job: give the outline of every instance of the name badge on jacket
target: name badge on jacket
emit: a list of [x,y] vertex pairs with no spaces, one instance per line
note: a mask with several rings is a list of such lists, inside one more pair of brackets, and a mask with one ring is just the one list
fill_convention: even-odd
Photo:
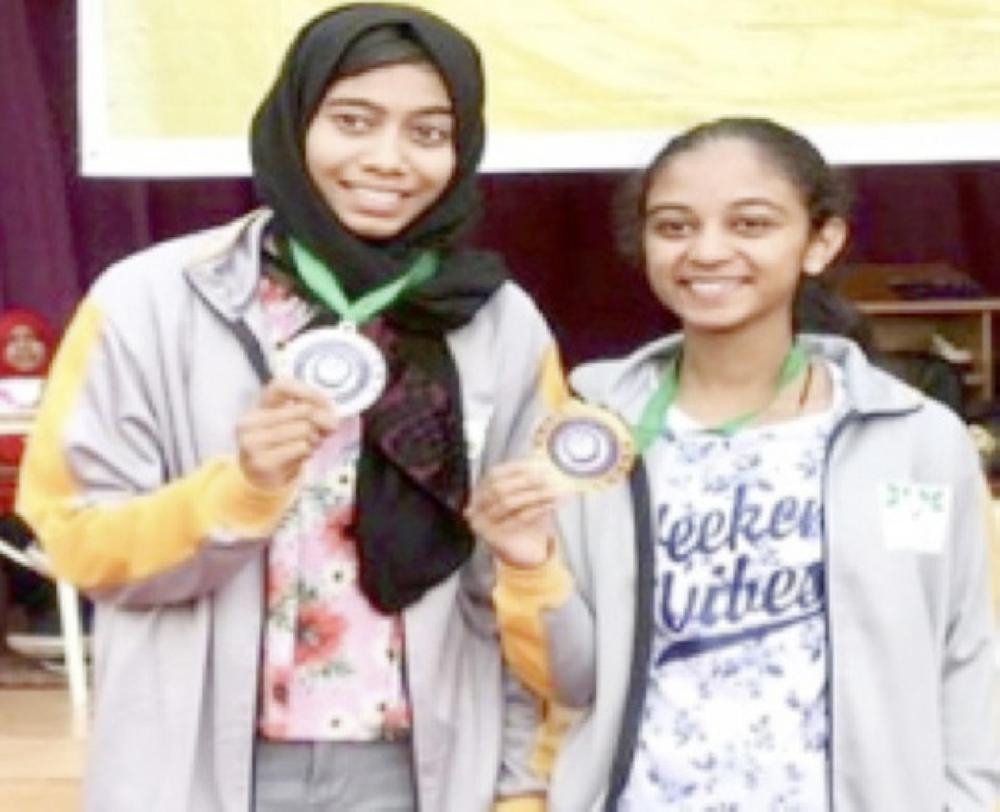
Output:
[[944,546],[950,521],[952,505],[952,491],[951,486],[912,482],[890,482],[881,484],[878,497],[880,506],[881,528],[886,547],[891,550],[930,554],[939,554]]

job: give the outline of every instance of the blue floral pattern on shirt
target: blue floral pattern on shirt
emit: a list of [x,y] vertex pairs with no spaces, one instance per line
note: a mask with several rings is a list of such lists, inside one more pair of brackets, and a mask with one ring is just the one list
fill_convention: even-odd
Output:
[[704,431],[674,409],[669,416],[667,435],[649,454],[656,519],[657,575],[653,648],[646,699],[632,771],[619,807],[626,812],[663,808],[719,812],[742,810],[781,812],[827,810],[828,702],[823,545],[822,470],[827,441],[838,412],[834,407],[825,412],[724,437]]

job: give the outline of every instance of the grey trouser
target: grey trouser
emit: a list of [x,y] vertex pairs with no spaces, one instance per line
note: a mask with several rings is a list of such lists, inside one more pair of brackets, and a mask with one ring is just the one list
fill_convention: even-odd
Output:
[[348,742],[273,742],[257,740],[255,759],[255,812],[414,812],[416,805],[410,741]]

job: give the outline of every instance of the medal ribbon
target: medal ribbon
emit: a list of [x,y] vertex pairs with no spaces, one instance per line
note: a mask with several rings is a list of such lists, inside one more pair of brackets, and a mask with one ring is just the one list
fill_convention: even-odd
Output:
[[[677,357],[671,359],[663,373],[658,387],[645,405],[638,424],[632,428],[637,454],[643,454],[662,432],[666,421],[666,413],[677,397],[679,386]],[[808,355],[798,343],[794,343],[784,357],[775,387],[774,397],[806,368],[809,362]],[[773,403],[773,399],[760,408],[729,419],[707,430],[729,438],[753,420]]]
[[368,292],[352,303],[347,298],[334,273],[304,246],[291,238],[289,244],[294,262],[302,280],[311,291],[340,316],[346,325],[360,325],[395,302],[407,289],[419,285],[433,277],[438,267],[438,254],[431,251],[423,252],[404,274],[385,285]]

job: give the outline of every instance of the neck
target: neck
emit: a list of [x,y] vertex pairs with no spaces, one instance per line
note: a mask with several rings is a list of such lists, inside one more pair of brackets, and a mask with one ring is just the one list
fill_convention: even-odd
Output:
[[744,414],[765,409],[775,400],[780,373],[793,341],[791,329],[780,332],[752,335],[741,334],[735,335],[708,334],[686,331],[678,377],[679,387],[677,402],[682,409],[700,422],[710,425]]

